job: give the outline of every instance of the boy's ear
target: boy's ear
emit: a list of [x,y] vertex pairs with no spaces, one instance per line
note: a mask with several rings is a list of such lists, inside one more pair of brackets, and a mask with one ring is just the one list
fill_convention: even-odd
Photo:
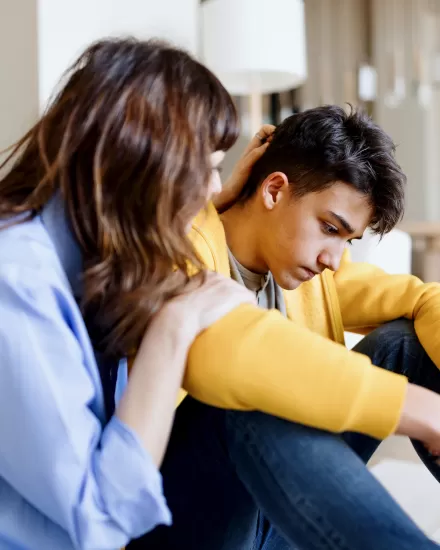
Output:
[[260,192],[264,205],[268,210],[272,210],[289,191],[289,182],[287,176],[282,172],[273,172],[266,177],[260,188]]

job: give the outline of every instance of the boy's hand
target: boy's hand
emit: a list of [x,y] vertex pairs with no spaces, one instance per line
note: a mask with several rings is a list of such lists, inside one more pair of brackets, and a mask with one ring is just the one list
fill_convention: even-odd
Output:
[[432,391],[413,384],[408,384],[407,394],[400,420],[396,433],[401,435],[405,435],[411,438],[422,442],[431,454],[436,456],[440,456],[440,395]]

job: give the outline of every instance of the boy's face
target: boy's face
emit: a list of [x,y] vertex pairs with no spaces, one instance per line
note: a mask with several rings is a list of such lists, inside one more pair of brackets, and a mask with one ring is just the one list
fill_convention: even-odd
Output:
[[330,187],[318,193],[310,193],[298,198],[292,198],[287,180],[281,181],[275,179],[274,186],[263,184],[259,194],[263,202],[264,226],[260,232],[259,247],[265,263],[277,282],[282,288],[292,290],[327,268],[334,270],[338,268],[344,249],[351,240],[361,238],[371,220],[372,209],[365,196],[343,182],[336,182]]

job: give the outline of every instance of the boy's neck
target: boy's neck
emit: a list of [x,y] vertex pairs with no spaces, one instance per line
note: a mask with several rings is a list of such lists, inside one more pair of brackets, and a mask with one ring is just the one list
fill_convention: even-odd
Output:
[[268,268],[264,260],[260,245],[260,238],[261,224],[259,220],[259,216],[255,215],[251,204],[248,203],[244,205],[235,205],[220,215],[224,227],[228,246],[232,253],[239,263],[252,272],[264,274],[268,272]]

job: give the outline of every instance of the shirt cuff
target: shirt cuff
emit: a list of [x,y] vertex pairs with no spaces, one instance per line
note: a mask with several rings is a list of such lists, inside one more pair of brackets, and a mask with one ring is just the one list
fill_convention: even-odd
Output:
[[148,452],[147,452],[134,432],[114,415],[104,430],[101,440],[101,451],[97,474],[98,481],[101,487],[103,497],[108,513],[127,535],[130,538],[136,538],[148,532],[160,524],[170,525],[172,521],[171,513],[167,505],[163,494],[162,477]]

